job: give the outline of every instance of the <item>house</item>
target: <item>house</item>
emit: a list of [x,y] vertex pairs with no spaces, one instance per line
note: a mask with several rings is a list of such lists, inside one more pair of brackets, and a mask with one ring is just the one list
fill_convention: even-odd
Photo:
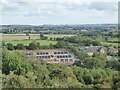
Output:
[[44,60],[48,62],[46,63],[60,63],[69,64],[73,64],[75,60],[75,58],[73,54],[66,50],[62,49],[58,50],[60,49],[55,50],[57,49],[52,49],[54,50],[50,49],[52,50],[47,49],[49,50],[24,50],[20,51],[23,56],[27,58],[31,58],[34,57],[39,60]]
[[108,53],[117,53],[118,51],[118,50],[112,47],[109,47],[108,49]]
[[92,56],[94,52],[101,52],[105,54],[112,53],[117,53],[119,51],[116,49],[111,47],[99,46],[90,46],[88,47],[79,47],[79,50],[83,50],[83,51],[87,52],[88,55]]

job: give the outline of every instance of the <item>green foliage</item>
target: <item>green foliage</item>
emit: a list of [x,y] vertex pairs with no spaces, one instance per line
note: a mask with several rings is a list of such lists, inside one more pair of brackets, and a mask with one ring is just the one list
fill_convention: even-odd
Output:
[[6,46],[8,50],[14,50],[14,48],[13,44],[9,43],[6,45]]
[[114,61],[107,61],[106,67],[109,68],[114,69],[118,71],[120,71],[120,62],[116,60]]
[[28,61],[26,61],[16,52],[9,51],[5,49],[4,49],[2,53],[2,72],[6,74],[9,74],[10,72],[11,71],[15,71],[13,72],[18,75],[22,74],[20,75],[25,75],[28,71],[32,70],[32,68],[30,64],[28,63],[26,62]]
[[47,40],[48,38],[49,37],[42,35],[44,34],[40,34],[40,39],[43,40]]
[[[21,75],[17,75],[13,73],[15,72],[10,72],[9,75],[7,75],[3,74],[2,77],[2,84],[3,88],[24,88],[22,87],[27,88],[34,88],[34,82],[29,80],[32,79],[30,77],[26,77]],[[32,78],[34,77],[33,75]],[[7,82],[7,83],[6,84],[6,82]]]
[[[5,49],[4,49],[2,57],[3,57],[2,78],[3,82],[2,83],[3,88],[92,88],[96,89],[103,88],[112,88],[116,89],[118,88],[120,83],[120,79],[118,76],[118,71],[108,68],[104,68],[98,64],[97,63],[102,63],[98,60],[105,60],[106,58],[107,57],[100,53],[98,53],[94,54],[93,58],[91,58],[92,61],[90,62],[90,58],[88,63],[88,61],[86,61],[88,58],[85,61],[83,60],[84,65],[86,65],[86,67],[81,67],[73,65],[55,64],[46,63],[45,61],[41,60],[31,60],[26,60],[19,55],[16,51],[9,51]],[[92,68],[90,70],[89,65],[91,64],[91,65]],[[99,57],[101,59],[95,59]]]
[[90,46],[91,44],[95,46],[101,45],[100,44],[100,42],[93,40],[90,38],[88,38],[84,36],[78,35],[79,36],[66,37],[64,37],[64,41],[66,41],[70,43],[75,43],[79,45],[86,46]]
[[2,41],[2,47],[5,47],[6,46],[5,42]]
[[86,68],[92,68],[90,69],[97,68],[105,68],[106,64],[107,60],[108,62],[106,55],[100,52],[101,53],[97,52],[95,53],[94,53],[92,58],[88,56],[86,56],[87,58],[84,57],[84,58],[75,62],[74,65],[75,65]]
[[19,50],[24,50],[25,48],[26,47],[22,44],[17,44],[17,46],[15,48]]
[[58,41],[56,44],[56,48],[66,48],[68,44],[66,43],[68,42],[62,41]]
[[29,50],[33,50],[37,49],[37,45],[35,41],[34,41],[30,43],[29,44],[28,48]]

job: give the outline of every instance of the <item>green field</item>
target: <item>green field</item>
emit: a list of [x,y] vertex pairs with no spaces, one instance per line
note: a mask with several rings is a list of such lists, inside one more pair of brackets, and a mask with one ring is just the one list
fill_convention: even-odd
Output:
[[[39,40],[40,36],[39,34],[31,34],[28,36],[25,35],[27,34],[2,34],[2,40],[7,44],[8,43],[12,43],[13,45],[17,45],[19,43],[23,43],[21,44],[28,45],[30,42],[35,41],[40,42],[41,45],[50,45],[52,42],[52,44],[56,44],[56,41],[44,40]],[[118,43],[110,43],[105,41],[103,37],[97,37],[96,40],[99,41],[103,46],[107,45],[105,46],[113,46],[118,47]],[[44,36],[47,36],[49,38],[55,38],[59,37],[60,38],[65,37],[76,36],[74,35],[59,34],[44,34]],[[118,38],[109,38],[109,41],[118,41]],[[30,41],[28,37],[32,37],[30,39]]]
[[118,41],[118,38],[109,38],[108,41]]
[[18,40],[14,41],[3,41],[7,44],[8,43],[13,43],[11,44],[16,45],[20,43],[25,45],[29,45],[29,43],[31,43],[33,41],[39,42],[41,46],[42,45],[50,45],[52,43],[54,46],[56,43],[56,41],[44,40]]
[[113,43],[105,42],[101,42],[100,41],[101,45],[106,46],[113,46],[118,47],[118,43]]
[[[11,44],[16,45],[20,43],[21,43],[25,45],[27,45],[33,41],[40,42],[40,45],[50,45],[52,42],[53,45],[56,44],[56,41],[46,40],[39,40],[40,36],[39,34],[31,34],[28,36],[25,35],[27,34],[2,34],[2,42],[3,40],[6,44],[9,43],[13,43]],[[75,35],[71,35],[59,34],[44,34],[44,36],[47,36],[49,38],[55,38],[60,37],[58,38],[67,37],[73,36]],[[29,41],[29,37],[31,37],[30,39]]]
[[[24,40],[29,38],[27,37],[31,37],[31,39],[39,39],[40,37],[40,35],[38,34],[31,34],[28,36],[25,35],[27,34],[2,34],[2,40],[5,41],[19,40]],[[59,37],[60,38],[65,37],[76,36],[74,35],[59,34],[44,34],[44,36],[47,36],[49,38],[55,38]]]

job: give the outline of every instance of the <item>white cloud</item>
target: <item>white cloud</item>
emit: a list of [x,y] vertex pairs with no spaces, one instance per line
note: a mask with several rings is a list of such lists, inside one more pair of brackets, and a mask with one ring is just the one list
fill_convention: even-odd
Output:
[[[56,0],[2,0],[0,4],[2,4],[3,8],[3,23],[31,23],[35,24],[44,23],[57,23],[55,24],[64,23],[99,23],[104,22],[102,23],[108,22],[113,23],[111,22],[116,23],[117,21],[117,8],[118,10],[117,4],[117,0],[101,0],[99,3],[99,0],[58,0],[60,1]],[[102,2],[103,1],[105,2]]]

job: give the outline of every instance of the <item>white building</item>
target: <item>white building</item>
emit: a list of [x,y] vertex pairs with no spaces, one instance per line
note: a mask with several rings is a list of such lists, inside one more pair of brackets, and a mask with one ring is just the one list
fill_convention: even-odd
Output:
[[49,63],[58,63],[73,64],[75,62],[75,58],[73,54],[72,55],[69,51],[62,49],[63,50],[59,49],[61,50],[56,49],[58,50],[55,49],[51,50],[53,49],[49,50],[50,49],[46,50],[23,50],[21,51],[22,55],[28,58],[34,57],[38,59],[39,60],[45,60]]

